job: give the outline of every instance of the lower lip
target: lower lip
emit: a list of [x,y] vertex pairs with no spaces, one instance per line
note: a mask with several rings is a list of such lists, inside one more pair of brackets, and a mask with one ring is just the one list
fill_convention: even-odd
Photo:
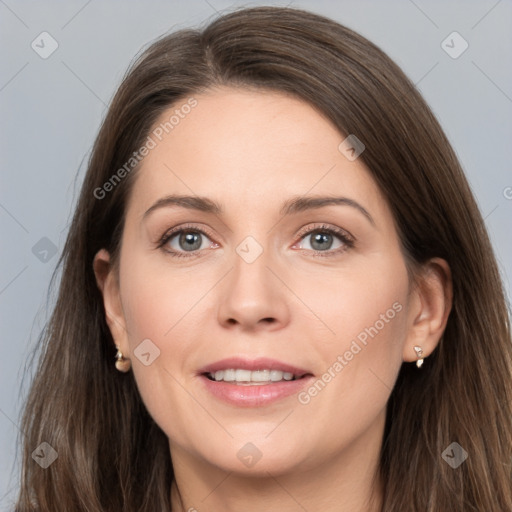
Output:
[[307,376],[297,380],[273,382],[268,384],[252,385],[240,385],[233,383],[229,383],[222,381],[214,381],[202,374],[200,377],[208,391],[216,397],[226,402],[239,407],[259,407],[268,405],[291,395],[298,394],[305,387],[309,384],[313,376]]

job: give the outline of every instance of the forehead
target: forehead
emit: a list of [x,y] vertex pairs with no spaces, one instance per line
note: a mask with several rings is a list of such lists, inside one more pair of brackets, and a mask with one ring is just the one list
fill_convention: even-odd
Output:
[[345,138],[328,119],[307,102],[278,92],[221,88],[183,99],[167,109],[155,123],[149,135],[154,143],[138,170],[130,206],[139,213],[165,194],[184,194],[211,197],[224,205],[242,205],[254,212],[266,208],[280,207],[286,198],[293,195],[320,194],[343,194],[378,208],[385,208],[381,194],[369,171],[359,158],[351,162],[338,148]]

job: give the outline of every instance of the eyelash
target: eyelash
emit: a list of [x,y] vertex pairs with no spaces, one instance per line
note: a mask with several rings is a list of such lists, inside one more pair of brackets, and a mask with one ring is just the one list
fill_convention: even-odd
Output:
[[[344,246],[332,250],[323,251],[311,250],[306,251],[311,252],[313,257],[330,257],[335,256],[355,246],[355,241],[353,237],[343,230],[322,224],[322,225],[300,232],[299,236],[300,242],[309,235],[313,233],[325,233],[336,236],[343,242]],[[202,234],[209,238],[213,238],[213,236],[203,229],[199,229],[192,225],[184,225],[167,232],[163,235],[158,243],[157,248],[163,250],[172,257],[183,258],[189,258],[197,256],[197,250],[188,252],[184,251],[178,251],[165,249],[164,246],[175,236],[183,232],[190,232]]]

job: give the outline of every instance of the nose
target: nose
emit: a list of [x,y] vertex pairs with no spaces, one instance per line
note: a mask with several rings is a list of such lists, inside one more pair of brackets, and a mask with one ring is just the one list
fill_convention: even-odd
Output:
[[222,326],[230,329],[237,328],[243,331],[273,331],[285,327],[289,322],[290,313],[287,301],[287,290],[281,279],[277,277],[280,272],[276,265],[272,265],[267,252],[263,252],[255,261],[249,263],[235,254],[233,268],[223,281],[222,285],[218,291],[219,295],[218,320]]

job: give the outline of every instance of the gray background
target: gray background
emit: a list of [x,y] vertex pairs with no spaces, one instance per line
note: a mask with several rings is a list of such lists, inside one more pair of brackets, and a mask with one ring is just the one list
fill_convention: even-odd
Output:
[[[47,300],[48,284],[67,234],[67,227],[85,170],[84,165],[105,110],[127,66],[142,47],[166,32],[199,24],[234,6],[290,5],[316,11],[349,26],[375,42],[397,62],[420,89],[440,121],[456,151],[474,191],[491,236],[509,297],[512,272],[511,215],[512,211],[512,65],[512,4],[511,0],[447,1],[442,0],[245,2],[217,0],[126,2],[103,1],[31,2],[0,0],[0,37],[1,51],[0,84],[1,154],[0,229],[2,240],[0,280],[1,349],[0,394],[0,508],[6,510],[17,488],[16,439],[23,395],[22,380],[25,363],[53,304]],[[45,30],[59,43],[56,51],[44,60],[30,45]],[[470,44],[458,58],[450,57],[440,44],[455,30]],[[460,40],[447,39],[453,53],[462,48]]]

